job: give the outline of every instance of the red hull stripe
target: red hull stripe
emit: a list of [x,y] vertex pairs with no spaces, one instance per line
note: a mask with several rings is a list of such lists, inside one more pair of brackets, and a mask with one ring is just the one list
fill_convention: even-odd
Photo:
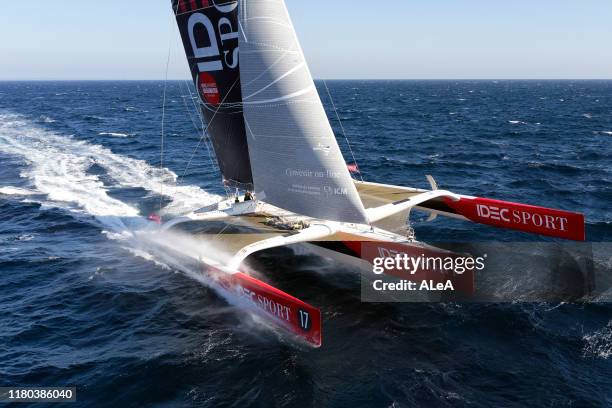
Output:
[[362,253],[362,242],[360,241],[343,241],[343,244],[352,251],[354,252],[357,257],[361,257]]
[[463,197],[458,201],[453,201],[448,198],[444,199],[445,204],[452,208],[459,214],[474,222],[488,225],[572,240],[585,241],[585,223],[583,214],[529,205],[484,198],[467,198]]
[[239,272],[231,275],[220,273],[216,277],[218,282],[226,289],[249,301],[261,315],[274,321],[315,347],[320,347],[322,343],[322,326],[320,310],[272,286],[243,273]]

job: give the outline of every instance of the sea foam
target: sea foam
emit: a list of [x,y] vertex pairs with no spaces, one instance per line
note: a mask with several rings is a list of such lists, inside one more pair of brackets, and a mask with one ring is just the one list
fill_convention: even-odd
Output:
[[[34,190],[26,193],[41,193],[46,194],[51,204],[64,203],[82,210],[91,215],[102,218],[108,223],[114,217],[136,217],[140,214],[136,208],[108,195],[107,188],[97,175],[88,174],[88,169],[94,165],[101,166],[116,183],[113,187],[138,187],[156,193],[161,192],[172,200],[165,210],[171,213],[179,213],[193,210],[219,200],[219,196],[208,193],[195,186],[186,186],[176,185],[177,175],[169,170],[156,168],[143,161],[116,154],[106,147],[89,143],[44,129],[20,115],[0,111],[0,152],[19,157],[31,165],[21,174],[33,184]],[[25,192],[12,188],[4,187],[4,193],[12,194]]]

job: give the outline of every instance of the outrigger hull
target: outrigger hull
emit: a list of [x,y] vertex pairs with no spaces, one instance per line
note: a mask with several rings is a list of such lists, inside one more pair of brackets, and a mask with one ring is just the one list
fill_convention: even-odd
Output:
[[[447,196],[440,196],[422,202],[410,208],[428,213],[432,215],[431,219],[438,215],[464,220],[491,226],[570,240],[585,241],[585,226],[584,215],[580,213],[500,200],[457,194],[458,200],[454,200]],[[436,190],[428,190],[376,183],[355,181],[356,187],[365,206],[400,205],[421,195]],[[434,183],[432,187],[438,188]]]
[[245,303],[258,315],[273,322],[313,347],[320,347],[322,343],[322,323],[320,310],[274,287],[243,272],[228,273],[213,266],[204,265],[204,273],[212,277],[214,281],[224,289]]

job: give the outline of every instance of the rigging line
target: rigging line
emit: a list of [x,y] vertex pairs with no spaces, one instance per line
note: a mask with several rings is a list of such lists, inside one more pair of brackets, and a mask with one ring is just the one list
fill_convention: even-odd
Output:
[[166,89],[166,80],[164,83],[163,99],[162,106],[162,118],[161,129],[160,152],[160,187],[159,208],[159,212],[162,213],[163,203],[163,182],[164,184],[163,176],[164,154],[164,138],[165,116]]
[[351,146],[343,125],[336,107],[334,103],[329,89],[325,80],[323,80],[324,85],[335,113],[342,132],[345,139],[351,155],[353,161],[357,167],[357,171],[359,175],[361,182],[363,182],[363,176],[359,167],[356,160],[353,150]]
[[[163,92],[162,103],[161,133],[160,142],[160,186],[159,209],[159,213],[161,214],[163,207],[163,193],[164,179],[163,175],[164,157],[165,129],[165,116],[166,100],[169,66],[171,54],[171,45],[172,41],[171,38],[172,34],[170,34],[168,45],[168,50],[166,63],[165,70],[165,75]],[[170,28],[172,25],[174,21],[170,20]],[[168,31],[172,32],[171,27]]]
[[[194,127],[199,131],[205,132],[205,128],[203,114],[199,106],[195,101],[200,97],[194,97],[191,91],[190,83],[186,80],[184,80],[184,84],[186,88],[189,95],[190,100],[196,115],[198,117],[200,124],[200,128],[197,127],[194,122]],[[216,163],[214,150],[209,135],[203,134],[204,139],[204,143],[206,147],[212,170],[216,171],[221,175],[221,170],[218,164]],[[191,117],[191,112],[188,108],[185,101],[183,101],[186,109],[190,112],[190,119]]]
[[219,239],[222,235],[222,234],[232,225],[228,223],[215,235],[214,240],[219,240]]
[[[221,102],[219,104],[212,117],[204,130],[202,135],[199,140],[198,143],[193,151],[180,179],[184,178],[187,171],[190,166],[195,155],[201,144],[203,139],[207,136],[207,131],[216,116],[216,115],[225,101],[225,100],[230,94],[232,90],[239,80],[239,76],[231,86]],[[200,103],[204,103],[202,100]]]
[[197,101],[199,97],[192,94],[190,85],[192,85],[185,78],[184,83],[184,84],[189,94],[191,104],[196,114],[199,119],[201,128],[199,129],[204,129],[205,125],[204,126],[204,121],[203,114],[200,108],[196,102]]
[[[184,79],[184,84],[189,94],[190,100],[193,107],[198,118],[199,118],[201,127],[198,129],[196,125],[196,130],[202,130],[205,128],[203,114],[200,108],[194,101],[200,97],[194,97],[191,91],[190,84]],[[215,166],[214,155],[215,154],[211,154],[211,145],[210,147],[211,142],[209,137],[205,138],[205,143],[209,156],[211,163],[212,168],[217,170],[221,173],[219,165]]]
[[[179,85],[183,99],[184,105],[188,112],[189,116],[191,120],[194,125],[194,128],[198,131],[204,128],[203,120],[200,109],[199,109],[194,100],[193,94],[191,92],[191,88],[186,78],[181,81],[179,81]],[[194,120],[193,121],[192,113],[186,105],[184,98],[186,96],[183,90],[183,84],[189,94],[190,102],[194,109],[194,111],[198,118],[202,128],[198,128]],[[175,47],[183,46],[178,41],[179,36],[175,36],[176,40]]]
[[223,186],[225,193],[227,199],[231,199],[233,195],[232,188],[229,187],[225,185]]
[[[181,97],[183,101],[183,106],[184,106],[192,124],[193,124],[195,130],[198,131],[200,130],[195,120],[194,120],[192,112],[187,105],[187,102],[184,100],[188,97],[183,89],[183,85],[181,81],[178,82],[179,86],[179,89]],[[191,98],[191,95],[188,96]]]
[[193,101],[193,96],[189,89],[189,85],[185,82],[186,86],[189,93],[189,98],[191,99],[191,103],[194,107],[195,111],[195,115],[198,117],[201,127],[198,126],[193,118],[192,111],[187,105],[187,103],[184,99],[188,97],[184,93],[182,85],[184,85],[179,81],[179,87],[181,90],[183,102],[183,105],[193,125],[195,130],[198,132],[204,128],[203,120],[201,115],[197,107]]
[[[192,113],[188,106],[186,101],[187,95],[183,95],[182,100],[183,98],[183,105],[189,117],[191,122],[193,125],[195,130],[199,133],[204,127],[200,115],[196,113],[202,124],[202,128],[199,128],[196,122],[193,117]],[[211,167],[213,171],[219,170],[215,165],[209,146],[208,141],[205,143],[211,164]],[[182,85],[178,85],[181,87],[181,93],[182,91]],[[191,92],[189,97],[191,98]],[[181,82],[178,83],[181,84]]]
[[[193,106],[195,113],[198,117],[200,121],[201,126],[202,130],[204,127],[204,123],[201,111],[197,105],[194,97],[192,93],[190,84],[192,85],[185,77],[182,81],[178,81],[181,87],[181,93],[182,91],[182,85],[185,85],[188,93],[189,93],[190,101]],[[179,36],[175,36],[176,41],[175,46],[179,48],[183,46],[179,42]],[[196,131],[200,129],[196,127]],[[191,112],[190,115],[191,118]]]
[[191,92],[190,83],[186,80],[188,79],[183,79],[182,84],[183,85],[184,84],[186,88],[188,93],[189,93],[190,101],[194,109],[196,114],[200,120],[200,122],[202,129],[204,128],[204,124],[201,111],[198,106],[195,102],[196,97],[195,99]]
[[[198,128],[192,116],[192,111],[188,107],[183,97],[183,103],[187,111],[194,126],[195,130],[199,132],[205,128],[204,122],[203,115],[198,105],[196,104],[195,99],[191,91],[190,84],[185,78],[182,83],[179,82],[182,91],[182,85],[184,85],[187,90],[191,104],[200,123],[201,128]],[[210,147],[210,138],[205,138],[205,143],[212,169],[221,173],[220,167],[216,164],[214,158],[214,154],[210,153],[215,151]]]
[[200,129],[201,129],[196,122],[193,117],[193,116],[192,112],[188,106],[186,101],[185,100],[188,96],[184,94],[182,87],[181,82],[179,82],[179,87],[181,91],[181,98],[183,101],[183,105],[195,130],[199,133]]

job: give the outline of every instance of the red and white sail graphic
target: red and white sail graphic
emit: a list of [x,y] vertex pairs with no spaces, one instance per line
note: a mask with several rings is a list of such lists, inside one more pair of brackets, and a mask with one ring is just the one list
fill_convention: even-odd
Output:
[[212,75],[205,72],[201,72],[198,77],[198,90],[202,98],[202,100],[209,104],[209,105],[216,106],[221,102],[221,98],[219,90],[217,83]]

